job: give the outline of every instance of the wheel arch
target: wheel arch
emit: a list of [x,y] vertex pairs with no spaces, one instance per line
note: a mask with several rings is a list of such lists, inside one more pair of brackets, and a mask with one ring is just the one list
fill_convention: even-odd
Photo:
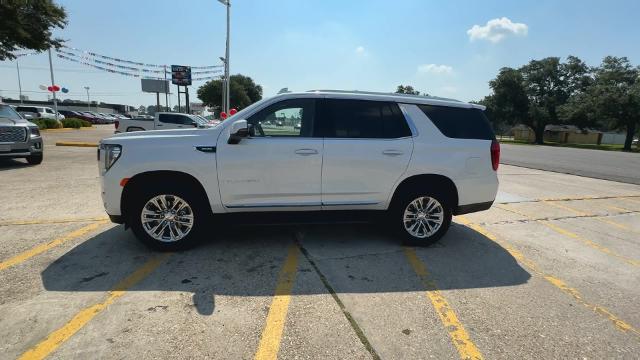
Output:
[[450,206],[454,211],[458,206],[459,199],[457,186],[455,184],[449,177],[438,174],[421,174],[408,177],[402,180],[396,187],[389,203],[389,208],[391,208],[400,197],[400,195],[415,189],[436,189],[443,192],[446,196]]
[[[125,185],[122,192],[120,205],[122,217],[126,223],[128,216],[128,212],[131,202],[134,198],[136,188],[143,186],[170,184],[174,186],[185,186],[196,192],[201,194],[203,199],[208,199],[206,190],[199,180],[192,175],[185,172],[172,170],[161,170],[159,171],[150,171],[137,174],[129,179]],[[206,200],[207,207],[211,212],[211,207],[208,200]]]

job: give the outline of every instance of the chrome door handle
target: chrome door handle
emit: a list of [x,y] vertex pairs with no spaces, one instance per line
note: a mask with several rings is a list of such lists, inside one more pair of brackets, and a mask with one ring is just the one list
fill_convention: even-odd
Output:
[[381,153],[388,156],[399,156],[404,154],[404,152],[403,151],[395,150],[385,150]]
[[314,149],[299,149],[295,150],[295,153],[302,156],[305,156],[318,154],[318,151]]

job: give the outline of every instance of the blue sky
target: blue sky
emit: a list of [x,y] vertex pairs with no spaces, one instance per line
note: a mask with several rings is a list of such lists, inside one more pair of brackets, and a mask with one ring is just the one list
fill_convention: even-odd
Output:
[[[640,10],[640,1],[518,1],[334,0],[232,0],[231,74],[240,73],[250,76],[263,87],[267,97],[285,86],[292,90],[325,89],[354,89],[372,91],[393,91],[398,84],[410,84],[422,92],[469,101],[479,99],[490,93],[488,83],[502,66],[519,66],[536,57],[577,55],[591,65],[597,65],[605,55],[628,56],[634,64],[640,64],[640,26],[636,20]],[[70,46],[114,57],[147,63],[193,65],[215,65],[224,53],[225,29],[225,8],[216,0],[167,1],[161,0],[109,1],[59,0],[69,13],[69,26],[56,34],[68,40]],[[112,74],[54,57],[57,84],[70,88],[69,98],[85,99],[83,86],[90,86],[93,100],[139,105],[155,104],[155,95],[141,93],[139,79]],[[46,55],[42,54],[20,59],[23,91],[39,91],[38,85],[50,83]],[[14,62],[0,62],[1,96],[17,98],[18,84]],[[46,93],[25,92],[31,99],[46,99]],[[193,100],[199,83],[190,88]],[[178,102],[174,93],[170,104],[174,105]]]

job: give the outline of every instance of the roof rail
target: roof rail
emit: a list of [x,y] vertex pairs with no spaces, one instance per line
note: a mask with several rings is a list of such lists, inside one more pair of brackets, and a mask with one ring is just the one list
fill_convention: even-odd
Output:
[[393,96],[403,97],[407,97],[438,100],[454,102],[461,102],[460,100],[448,98],[426,95],[420,95],[408,94],[389,92],[377,92],[354,90],[343,90],[321,89],[316,89],[312,90],[308,90],[307,92],[318,92],[339,93],[348,94],[353,93],[367,95]]

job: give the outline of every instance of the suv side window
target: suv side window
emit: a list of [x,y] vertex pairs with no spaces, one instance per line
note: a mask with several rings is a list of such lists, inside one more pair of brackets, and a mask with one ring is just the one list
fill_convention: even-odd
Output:
[[54,114],[54,111],[53,110],[49,108],[45,108],[46,113],[53,114]]
[[325,99],[323,107],[322,116],[324,123],[324,136],[330,138],[385,138],[389,139],[407,137],[412,135],[411,131],[397,104],[393,102],[373,101],[364,100],[330,99]]
[[450,138],[491,140],[495,140],[495,136],[487,118],[482,110],[474,108],[464,108],[428,105],[417,105],[440,131],[444,135]]
[[165,123],[169,123],[183,125],[192,125],[194,122],[194,120],[187,116],[178,114],[159,114],[158,120],[161,122]]
[[250,126],[250,135],[253,137],[312,137],[315,114],[315,109],[316,99],[302,98],[300,99],[291,99],[278,102],[269,106],[248,118],[247,121]]

